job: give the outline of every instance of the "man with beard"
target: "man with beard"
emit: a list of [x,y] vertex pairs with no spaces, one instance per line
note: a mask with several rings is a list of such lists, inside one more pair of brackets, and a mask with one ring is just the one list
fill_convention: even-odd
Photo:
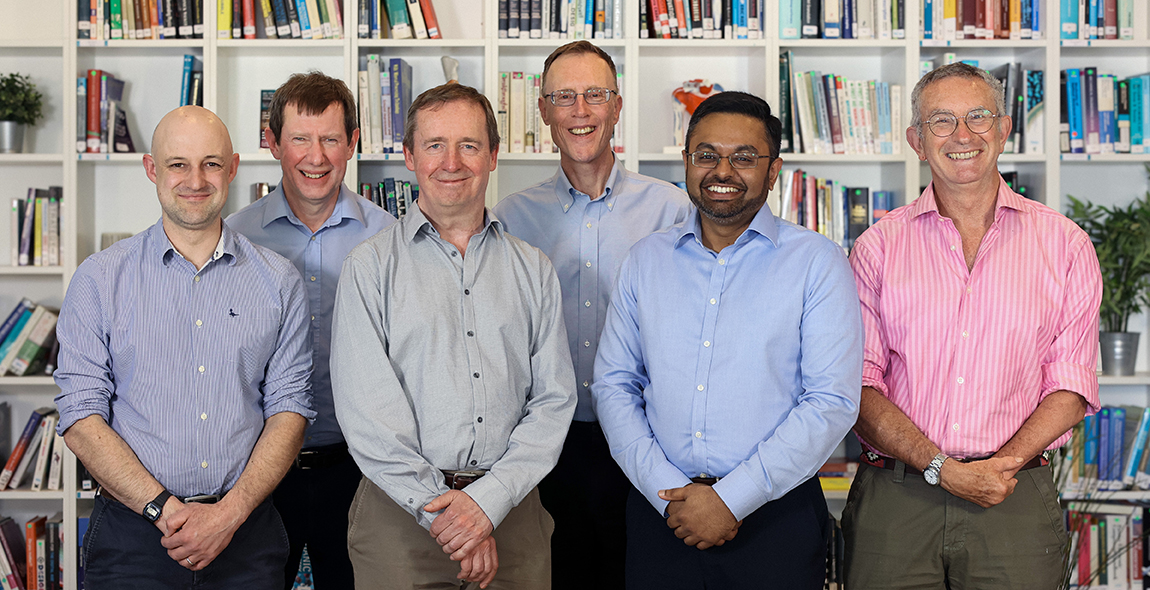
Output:
[[776,218],[764,203],[783,163],[778,159],[780,124],[765,101],[745,93],[727,92],[706,99],[692,117],[683,154],[689,195],[696,207],[684,222],[639,241],[622,264],[597,355],[593,398],[612,453],[634,486],[627,505],[627,588],[821,588],[824,581],[827,509],[816,473],[857,417],[862,360],[862,326],[851,272],[841,249],[820,235]]

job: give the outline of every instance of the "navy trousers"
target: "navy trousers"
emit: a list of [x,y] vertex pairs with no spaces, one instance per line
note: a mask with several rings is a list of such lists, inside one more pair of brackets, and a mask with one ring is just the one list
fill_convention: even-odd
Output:
[[85,590],[283,590],[284,563],[288,550],[287,536],[279,515],[268,499],[257,507],[237,530],[227,548],[207,567],[197,572],[190,571],[172,559],[160,542],[163,535],[156,526],[118,502],[97,495],[87,532],[83,540],[84,586]]

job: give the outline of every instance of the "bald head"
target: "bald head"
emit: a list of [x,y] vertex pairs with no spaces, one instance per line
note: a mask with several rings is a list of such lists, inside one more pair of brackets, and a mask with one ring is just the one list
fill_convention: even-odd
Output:
[[152,136],[152,153],[156,160],[160,161],[178,152],[181,147],[186,147],[185,139],[191,135],[201,141],[206,141],[207,145],[215,147],[216,155],[227,158],[234,154],[227,126],[214,113],[202,107],[188,105],[171,111],[161,119]]

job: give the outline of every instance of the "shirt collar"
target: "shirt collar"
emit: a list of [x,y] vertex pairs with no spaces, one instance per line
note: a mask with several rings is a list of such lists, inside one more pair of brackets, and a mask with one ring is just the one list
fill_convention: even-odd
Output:
[[[775,215],[765,202],[741,236],[736,240],[736,244],[751,239],[756,235],[766,238],[778,248],[778,227]],[[681,224],[678,236],[675,241],[675,246],[678,247],[685,243],[688,236],[701,245],[701,228],[698,208],[693,206],[685,221]]]
[[[607,205],[608,211],[612,210],[617,195],[625,190],[623,186],[626,182],[627,172],[618,159],[614,157],[614,162],[605,186],[605,195],[601,198]],[[561,165],[554,176],[557,202],[565,213],[574,205],[577,195],[583,194],[574,188]],[[590,194],[586,197],[590,200]]]
[[[170,241],[163,228],[162,219],[147,230],[150,239],[162,261],[167,266],[176,256],[183,257]],[[221,221],[221,234],[210,261],[223,258],[230,265],[235,263],[237,248],[235,232],[225,223]]]
[[[1010,189],[1005,180],[1000,176],[1000,181],[996,197],[995,212],[995,220],[999,219],[1004,209],[1009,209],[1022,212],[1026,209],[1025,198]],[[939,212],[936,196],[933,189],[933,182],[923,192],[921,196],[912,204],[910,214],[913,219],[930,212]]]
[[[412,243],[422,228],[427,227],[427,231],[438,235],[437,231],[421,210],[417,201],[415,206],[409,208],[407,213],[401,219],[403,236],[407,242]],[[494,215],[490,209],[485,207],[484,212],[484,227],[479,233],[493,231],[501,238],[504,231],[502,222]]]
[[[358,221],[362,226],[367,227],[362,206],[358,201],[361,197],[351,191],[341,184],[336,203],[331,215],[322,227],[328,227],[337,225],[344,219],[352,219]],[[282,180],[280,185],[262,199],[268,201],[264,208],[262,226],[266,227],[277,219],[284,218],[294,225],[307,229],[305,224],[292,212],[287,202]]]

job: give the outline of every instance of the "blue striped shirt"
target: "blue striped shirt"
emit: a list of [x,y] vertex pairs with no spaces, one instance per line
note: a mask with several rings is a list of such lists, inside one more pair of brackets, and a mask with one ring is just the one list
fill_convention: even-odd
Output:
[[329,366],[332,316],[340,272],[345,257],[358,244],[396,221],[390,214],[342,185],[332,215],[318,230],[313,232],[291,211],[280,184],[274,191],[227,218],[227,224],[256,244],[268,248],[290,260],[303,277],[310,310],[310,339],[313,352],[312,393],[316,419],[306,430],[304,448],[342,443],[344,439],[335,415]]
[[722,477],[713,488],[738,520],[744,518],[766,502],[778,499],[813,475],[856,422],[861,389],[863,330],[855,282],[843,250],[821,235],[775,218],[765,205],[734,243],[716,253],[701,244],[697,210],[684,223],[641,240],[631,251],[619,273],[595,367],[594,401],[613,456],[635,486],[661,514],[668,503],[657,496],[658,490],[686,486],[693,477]]
[[229,490],[240,476],[269,416],[291,411],[312,419],[310,386],[311,352],[308,342],[307,301],[300,276],[288,261],[271,251],[255,245],[223,224],[221,239],[212,258],[199,271],[172,247],[159,221],[149,229],[86,259],[74,274],[61,309],[57,332],[60,343],[59,366],[54,376],[61,391],[56,398],[61,434],[79,419],[99,414],[134,451],[146,469],[174,495],[217,494]]
[[555,267],[562,289],[564,320],[577,383],[578,402],[574,417],[578,421],[595,421],[590,388],[597,348],[616,274],[629,249],[638,241],[653,232],[683,221],[692,208],[686,193],[669,183],[628,171],[616,160],[603,194],[594,199],[574,188],[561,167],[551,179],[501,200],[493,209],[494,215],[505,224],[507,231],[544,252]]

